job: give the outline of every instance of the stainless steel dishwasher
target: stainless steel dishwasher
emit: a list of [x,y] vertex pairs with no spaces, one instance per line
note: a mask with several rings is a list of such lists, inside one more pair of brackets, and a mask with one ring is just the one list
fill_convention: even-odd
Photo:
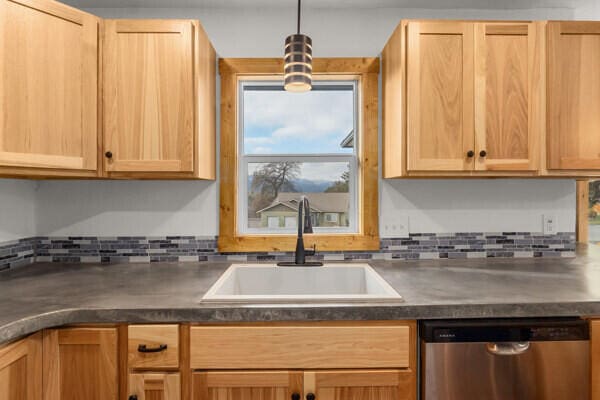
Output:
[[589,342],[589,329],[587,321],[576,319],[517,319],[513,320],[477,320],[425,321],[420,324],[421,350],[421,400],[588,400],[590,391]]

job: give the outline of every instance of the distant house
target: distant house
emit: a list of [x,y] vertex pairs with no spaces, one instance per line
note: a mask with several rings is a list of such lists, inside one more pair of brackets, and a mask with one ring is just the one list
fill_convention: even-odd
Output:
[[343,148],[353,148],[354,146],[354,130],[351,130],[348,134],[340,143],[340,147]]
[[284,192],[279,194],[275,200],[268,206],[256,212],[260,219],[260,227],[273,229],[282,228],[293,228],[297,227],[297,223],[298,203],[302,195],[306,196],[310,202],[312,223],[316,227],[345,227],[349,226],[348,214],[350,197],[348,193],[300,193]]

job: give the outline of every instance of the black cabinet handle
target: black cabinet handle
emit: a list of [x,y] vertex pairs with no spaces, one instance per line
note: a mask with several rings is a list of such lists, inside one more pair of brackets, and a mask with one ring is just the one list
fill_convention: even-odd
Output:
[[300,394],[298,393],[293,393],[291,396],[291,400],[300,400],[301,398]]
[[113,157],[113,153],[111,151],[107,151],[105,154],[106,158],[110,158],[109,159]]
[[157,347],[153,348],[149,348],[144,344],[140,344],[138,347],[138,352],[143,353],[154,353],[161,352],[167,349],[167,344],[161,344]]
[[306,400],[315,400],[316,397],[315,394],[311,393],[308,393],[306,396]]
[[138,400],[138,399],[137,395],[133,395],[129,396],[128,400]]
[[487,153],[485,150],[481,150],[479,154],[480,157],[486,157]]
[[471,158],[474,157],[475,153],[473,150],[469,150],[467,153],[467,157]]

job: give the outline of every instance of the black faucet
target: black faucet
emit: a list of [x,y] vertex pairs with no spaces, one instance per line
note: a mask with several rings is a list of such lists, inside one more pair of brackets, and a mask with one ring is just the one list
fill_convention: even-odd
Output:
[[304,246],[303,233],[312,234],[313,232],[310,210],[310,205],[308,199],[304,196],[302,196],[298,207],[298,222],[297,220],[298,232],[295,254],[295,262],[282,262],[278,263],[278,266],[321,266],[324,264],[320,262],[306,262],[306,255],[313,256],[316,252],[316,245],[314,245],[312,250],[306,250]]

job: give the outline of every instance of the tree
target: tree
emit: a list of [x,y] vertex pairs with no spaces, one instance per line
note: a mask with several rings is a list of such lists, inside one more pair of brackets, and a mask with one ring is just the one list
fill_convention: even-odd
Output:
[[297,191],[292,180],[299,178],[301,162],[285,161],[282,162],[274,162],[265,164],[253,173],[248,198],[249,212],[254,213],[258,210],[266,207],[272,203],[281,191],[293,192]]
[[349,185],[350,173],[349,169],[341,173],[340,179],[336,181],[324,191],[327,193],[349,193]]
[[593,207],[596,203],[600,203],[600,180],[591,180],[589,183],[589,207]]

